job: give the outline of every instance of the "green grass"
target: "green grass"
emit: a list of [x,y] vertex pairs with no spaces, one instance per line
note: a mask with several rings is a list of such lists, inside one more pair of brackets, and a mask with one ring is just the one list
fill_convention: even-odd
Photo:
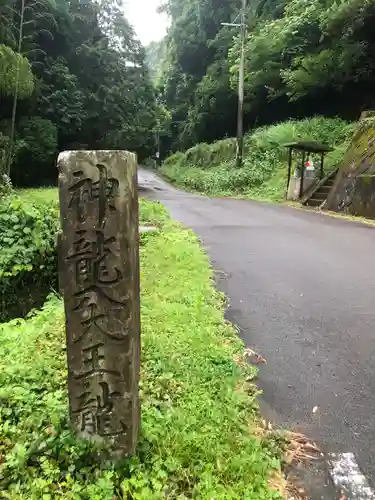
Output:
[[[17,189],[16,194],[22,201],[33,204],[59,204],[58,196],[58,192],[57,188],[32,188],[30,189]],[[140,207],[139,220],[141,225],[145,225],[150,224],[158,227],[163,225],[168,217],[167,213],[161,204],[156,202],[152,203],[148,202],[145,200],[141,200]]]
[[159,204],[141,202],[141,219],[146,223],[157,224],[161,229],[141,249],[142,348],[141,371],[142,429],[137,457],[123,461],[115,466],[104,461],[95,445],[76,440],[68,428],[64,320],[61,300],[54,296],[45,305],[44,309],[26,320],[16,320],[0,326],[0,484],[2,497],[16,500],[63,499],[101,500],[130,499],[150,500],[198,498],[204,500],[265,500],[279,497],[268,486],[269,475],[280,468],[279,444],[277,438],[253,435],[259,417],[255,386],[244,381],[255,374],[254,369],[241,362],[243,347],[233,328],[224,321],[224,299],[214,288],[210,265],[194,234],[171,222],[164,208]]
[[18,189],[16,192],[24,201],[37,204],[40,203],[52,203],[50,204],[58,203],[58,192],[57,188],[51,187],[47,188],[40,188]]
[[275,169],[275,170],[271,177],[263,182],[260,186],[251,188],[244,193],[245,197],[255,199],[262,201],[279,202],[283,201],[287,182],[287,177],[285,168],[280,167]]
[[[245,136],[244,147],[244,158],[242,168],[238,169],[234,163],[235,149],[235,139],[227,139],[211,144],[198,144],[184,153],[179,152],[171,156],[162,164],[161,171],[162,175],[175,184],[185,189],[204,193],[209,195],[228,196],[238,195],[247,197],[272,201],[281,201],[284,195],[287,172],[287,150],[283,144],[301,139],[308,139],[326,143],[332,146],[334,150],[326,156],[326,171],[334,168],[342,159],[347,146],[347,142],[353,131],[353,126],[340,119],[330,119],[319,117],[297,121],[289,121],[255,130]],[[293,161],[301,161],[297,155]],[[319,158],[313,158],[318,165]]]

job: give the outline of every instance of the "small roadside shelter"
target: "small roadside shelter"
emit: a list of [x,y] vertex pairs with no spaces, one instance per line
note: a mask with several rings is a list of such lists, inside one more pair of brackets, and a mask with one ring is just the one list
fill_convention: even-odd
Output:
[[310,154],[320,154],[320,163],[319,178],[322,179],[324,175],[324,160],[326,153],[332,151],[331,147],[325,144],[314,141],[304,140],[284,144],[285,147],[289,149],[288,160],[288,171],[286,191],[287,194],[291,178],[291,173],[293,153],[294,151],[301,152],[301,163],[299,169],[300,184],[299,187],[299,198],[302,198],[304,191],[305,163]]

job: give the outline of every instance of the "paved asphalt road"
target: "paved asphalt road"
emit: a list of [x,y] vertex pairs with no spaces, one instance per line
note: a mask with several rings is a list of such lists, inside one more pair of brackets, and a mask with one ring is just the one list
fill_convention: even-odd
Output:
[[264,391],[265,408],[276,422],[291,428],[301,430],[317,440],[324,451],[337,453],[352,452],[371,485],[375,486],[375,228],[289,207],[232,199],[211,199],[178,191],[147,171],[139,170],[140,186],[150,188],[153,196],[163,202],[175,218],[194,230],[201,239],[219,276],[219,286],[230,299],[229,318],[239,327],[243,341],[266,358],[267,364],[260,367],[259,384]]

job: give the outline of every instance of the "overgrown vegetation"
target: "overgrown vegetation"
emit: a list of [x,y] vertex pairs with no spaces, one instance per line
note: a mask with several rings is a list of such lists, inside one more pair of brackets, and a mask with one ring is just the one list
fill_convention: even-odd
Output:
[[[272,471],[280,467],[277,439],[253,435],[258,416],[255,386],[244,382],[254,375],[254,369],[241,362],[243,347],[234,330],[223,318],[223,298],[213,288],[212,273],[207,259],[194,235],[171,222],[161,204],[141,202],[141,222],[159,226],[163,230],[154,235],[141,252],[142,314],[142,371],[141,375],[142,429],[137,457],[125,460],[115,466],[105,460],[105,450],[94,444],[77,440],[68,428],[65,337],[62,303],[58,297],[52,295],[42,310],[26,320],[14,320],[0,326],[0,485],[3,498],[22,500],[57,498],[92,500],[135,499],[146,500],[187,498],[218,499],[234,498],[260,500],[278,498],[277,494],[269,489],[268,482]],[[190,291],[186,295],[186,282]]]
[[[333,151],[327,155],[325,166],[327,170],[332,168],[338,164],[344,154],[347,142],[353,129],[352,125],[340,119],[329,119],[317,117],[298,121],[290,121],[267,127],[260,128],[245,137],[245,153],[243,165],[241,169],[236,168],[234,159],[236,148],[235,139],[227,139],[211,144],[200,144],[188,150],[184,153],[180,152],[170,156],[162,165],[161,172],[170,180],[187,189],[217,195],[230,195],[237,194],[252,197],[277,201],[281,200],[285,190],[287,171],[287,150],[283,144],[300,139],[308,139],[326,143],[334,147]],[[314,164],[319,165],[318,158]]]
[[[310,117],[318,114],[328,117],[336,116],[357,121],[362,110],[374,107],[373,87],[375,78],[373,25],[375,18],[375,0],[253,0],[247,2],[246,17],[247,31],[245,47],[245,128],[250,129],[294,118]],[[237,95],[239,52],[239,28],[221,25],[230,22],[238,22],[241,1],[235,0],[165,0],[163,9],[171,16],[171,27],[165,39],[156,47],[154,43],[150,48],[150,59],[155,61],[154,53],[166,54],[156,67],[159,78],[158,86],[171,115],[171,136],[162,136],[162,152],[185,150],[196,144],[236,136]]]
[[56,241],[59,224],[57,203],[33,203],[12,193],[0,199],[0,322],[18,315],[25,316],[34,305],[41,306],[49,293],[58,286],[56,272],[57,266]]

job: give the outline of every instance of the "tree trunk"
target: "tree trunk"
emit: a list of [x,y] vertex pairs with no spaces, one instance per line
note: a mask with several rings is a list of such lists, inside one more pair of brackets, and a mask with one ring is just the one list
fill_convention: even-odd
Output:
[[[11,125],[9,145],[8,152],[6,169],[6,173],[10,178],[10,172],[11,168],[13,151],[14,147],[14,143],[15,127],[17,106],[19,85],[20,71],[20,59],[18,58],[17,62],[16,75],[15,88],[13,100],[12,112]],[[25,0],[21,0],[21,12],[19,29],[18,50],[18,55],[21,56],[22,43],[23,33],[23,27],[25,4]]]

